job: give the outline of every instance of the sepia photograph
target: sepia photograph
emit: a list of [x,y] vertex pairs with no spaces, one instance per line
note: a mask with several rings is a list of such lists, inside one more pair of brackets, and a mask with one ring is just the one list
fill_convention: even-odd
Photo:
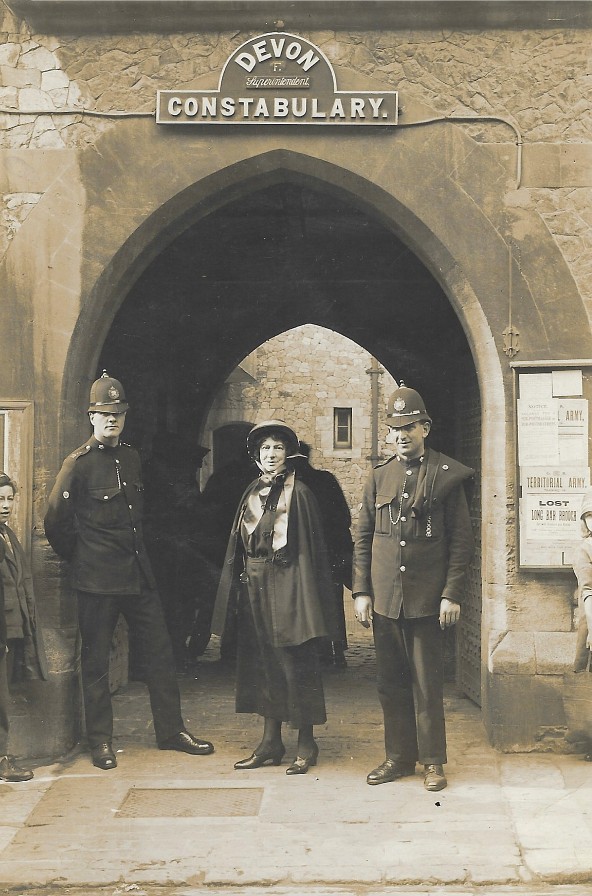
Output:
[[0,892],[15,896],[588,896],[592,887],[592,500],[590,406],[592,388],[592,2],[574,0],[0,0]]

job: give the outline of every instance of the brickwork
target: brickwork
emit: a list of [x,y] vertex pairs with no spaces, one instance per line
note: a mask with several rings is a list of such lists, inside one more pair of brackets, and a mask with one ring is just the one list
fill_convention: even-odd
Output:
[[[332,331],[312,325],[305,325],[284,333],[265,343],[249,357],[247,364],[255,373],[256,383],[233,383],[225,386],[209,414],[204,435],[204,445],[212,446],[212,431],[228,423],[243,420],[257,422],[266,419],[280,418],[292,425],[301,439],[312,446],[311,462],[316,467],[330,470],[338,479],[355,518],[364,481],[370,467],[371,445],[371,385],[368,370],[371,364],[371,355],[350,340]],[[352,409],[352,449],[334,448],[333,429],[333,412],[335,407]],[[397,385],[389,373],[382,368],[378,380],[378,439],[385,436],[384,409],[386,398]],[[202,485],[211,472],[211,462],[207,456],[202,469]],[[385,450],[384,442],[379,441],[379,454]]]

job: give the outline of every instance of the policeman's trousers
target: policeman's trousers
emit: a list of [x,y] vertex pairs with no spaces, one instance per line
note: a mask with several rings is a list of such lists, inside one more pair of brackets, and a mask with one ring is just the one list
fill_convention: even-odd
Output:
[[78,613],[81,638],[81,665],[87,736],[90,748],[111,741],[113,730],[113,715],[109,683],[109,660],[113,634],[120,613],[125,617],[129,629],[135,636],[145,664],[145,682],[148,687],[156,737],[159,746],[185,728],[181,714],[180,698],[172,649],[158,592],[147,586],[137,595],[104,595],[78,591]]
[[384,716],[385,750],[387,758],[407,762],[418,761],[423,764],[442,764],[446,762],[446,738],[443,699],[443,636],[437,616],[414,619],[405,618],[391,619],[375,613],[373,626],[376,654],[378,692]]

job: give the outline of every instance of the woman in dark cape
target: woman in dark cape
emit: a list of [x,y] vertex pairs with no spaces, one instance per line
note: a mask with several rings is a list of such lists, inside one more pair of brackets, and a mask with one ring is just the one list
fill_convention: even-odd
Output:
[[331,572],[318,505],[310,489],[296,477],[289,456],[299,452],[299,444],[295,432],[282,421],[270,420],[253,427],[247,439],[248,450],[263,472],[247,489],[240,502],[232,528],[212,621],[212,632],[222,635],[229,612],[237,612],[238,646],[236,680],[236,712],[258,713],[265,720],[262,740],[249,758],[235,763],[237,769],[257,768],[269,762],[279,766],[285,752],[281,731],[284,722],[299,730],[297,756],[285,772],[290,775],[306,773],[317,762],[318,748],[313,735],[313,727],[326,721],[325,701],[317,648],[318,638],[338,639],[339,627],[334,603],[326,598],[332,587]]

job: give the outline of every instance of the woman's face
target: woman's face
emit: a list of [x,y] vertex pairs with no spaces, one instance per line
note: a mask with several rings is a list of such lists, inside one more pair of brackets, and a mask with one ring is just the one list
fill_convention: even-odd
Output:
[[592,512],[590,512],[585,514],[583,518],[584,522],[585,525],[588,530],[588,531],[592,533]]
[[267,436],[261,444],[260,449],[260,463],[264,472],[274,474],[284,470],[287,452],[286,446],[283,441]]
[[14,493],[12,487],[9,485],[5,485],[0,488],[0,522],[5,524],[9,522],[14,504]]

